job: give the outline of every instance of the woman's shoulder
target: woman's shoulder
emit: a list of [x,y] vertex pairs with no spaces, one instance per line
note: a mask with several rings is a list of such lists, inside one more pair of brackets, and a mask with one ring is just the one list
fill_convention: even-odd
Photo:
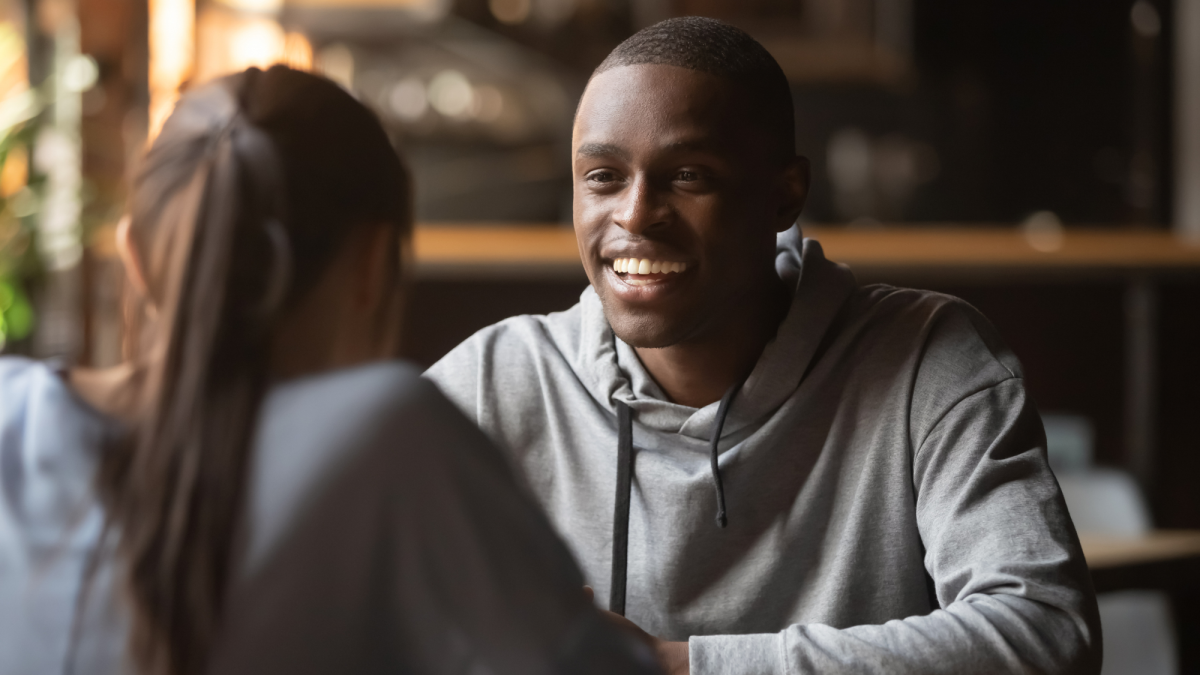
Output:
[[115,422],[90,406],[74,392],[63,376],[65,369],[57,362],[36,360],[18,356],[2,356],[0,360],[0,427],[6,428],[16,425],[40,424],[57,430],[56,438],[68,434],[82,434],[86,439],[97,435],[104,436]]
[[354,448],[393,446],[401,439],[408,448],[421,444],[430,438],[439,438],[471,425],[433,383],[424,378],[416,365],[402,361],[385,361],[330,372],[275,385],[264,402],[260,419],[258,444],[266,451],[277,445],[286,447],[307,446],[318,452],[335,447],[343,457]]
[[256,462],[263,466],[288,463],[293,478],[307,473],[312,480],[329,474],[334,467],[364,461],[366,455],[389,454],[418,455],[429,446],[478,432],[446,398],[434,384],[423,378],[417,365],[402,361],[384,361],[319,374],[277,384],[270,389],[261,409],[256,441]]
[[41,495],[38,504],[60,501],[45,497],[56,494],[62,501],[76,503],[91,493],[92,480],[99,455],[112,435],[115,423],[89,407],[71,389],[61,376],[61,368],[55,364],[19,357],[0,357],[0,453],[5,459],[0,464],[4,491],[14,490],[23,495]]
[[[37,386],[42,379],[49,375],[55,375],[54,370],[48,363],[19,356],[1,356],[0,361],[0,397],[7,399],[12,396],[14,402]],[[0,410],[0,415],[4,414],[9,406],[2,406]]]
[[480,458],[502,472],[506,468],[498,451],[493,450],[485,438],[414,365],[396,360],[342,369],[276,384],[269,392],[261,408],[251,462],[246,505],[250,536],[246,553],[246,567],[255,568],[294,528],[304,526],[309,511],[305,506],[318,498],[325,501],[385,500],[394,492],[411,490],[414,484],[437,481],[449,474],[460,476],[463,456]]
[[437,389],[422,379],[420,368],[405,361],[381,361],[290,380],[273,386],[264,402],[263,413],[265,421],[295,426],[323,426],[327,423],[337,423],[351,431],[368,429],[374,422],[386,421],[402,409],[419,406],[438,395]]
[[0,356],[0,445],[14,443],[13,429],[26,426],[30,423],[45,417],[78,412],[76,402],[58,373],[58,369],[50,363],[17,356]]

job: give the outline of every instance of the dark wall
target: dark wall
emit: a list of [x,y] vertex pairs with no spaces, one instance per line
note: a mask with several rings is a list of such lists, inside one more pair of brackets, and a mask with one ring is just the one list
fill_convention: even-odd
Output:
[[897,133],[933,147],[941,169],[933,180],[920,186],[896,219],[905,221],[1018,222],[1037,210],[1051,210],[1069,224],[1169,223],[1171,2],[1152,0],[1161,28],[1152,38],[1136,32],[1131,21],[1131,0],[913,0],[915,76],[911,82],[891,87],[861,84],[796,84],[797,148],[814,161],[814,189],[806,217],[816,222],[838,222],[826,168],[826,143],[836,129],[853,126],[875,138]]

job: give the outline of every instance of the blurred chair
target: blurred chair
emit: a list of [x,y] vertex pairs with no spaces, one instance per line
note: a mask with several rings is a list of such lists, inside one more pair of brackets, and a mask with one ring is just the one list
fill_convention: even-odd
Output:
[[[1140,489],[1130,475],[1122,471],[1092,466],[1092,430],[1086,418],[1064,415],[1044,415],[1048,451],[1071,516],[1078,532],[1084,535],[1137,536],[1152,529],[1150,514]],[[1179,671],[1174,624],[1168,599],[1161,591],[1134,591],[1102,593],[1098,597],[1103,633],[1104,659],[1102,675],[1176,675]]]

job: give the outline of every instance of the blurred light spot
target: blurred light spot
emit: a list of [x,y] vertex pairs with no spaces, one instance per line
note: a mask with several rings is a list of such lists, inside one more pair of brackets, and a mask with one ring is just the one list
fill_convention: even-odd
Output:
[[265,69],[279,61],[284,54],[285,38],[283,30],[275,21],[268,19],[251,19],[234,29],[229,37],[229,61],[230,69],[235,72],[254,66]]
[[504,98],[502,93],[495,87],[488,85],[484,85],[474,89],[474,104],[472,113],[477,120],[487,123],[493,122],[498,119],[504,110]]
[[313,66],[313,51],[311,43],[304,34],[297,32],[288,32],[285,37],[283,62],[291,68],[302,70],[311,70]]
[[26,187],[28,180],[28,153],[25,147],[21,145],[14,145],[8,152],[4,162],[3,167],[0,171],[0,197],[7,199],[12,197]]
[[576,0],[536,0],[535,13],[539,22],[544,26],[551,28],[557,27],[570,18],[576,10]]
[[397,82],[391,89],[388,95],[387,103],[391,110],[400,118],[407,121],[416,121],[424,115],[428,107],[428,100],[424,83],[419,78],[411,77]]
[[97,63],[91,56],[81,54],[72,56],[62,71],[63,83],[69,91],[78,92],[86,91],[96,84],[100,72]]
[[532,9],[532,0],[489,0],[488,5],[494,17],[502,23],[512,25],[524,23],[528,18]]
[[53,270],[65,269],[77,263],[83,250],[77,231],[80,211],[79,168],[81,159],[79,143],[59,128],[48,126],[40,130],[34,144],[32,167],[47,176],[47,199],[40,205],[37,242],[39,249],[49,268]]
[[1022,223],[1021,227],[1027,243],[1035,250],[1044,253],[1050,253],[1060,250],[1063,246],[1065,238],[1064,228],[1058,216],[1050,211],[1039,211],[1032,214]]
[[153,140],[172,110],[179,95],[179,89],[191,74],[194,64],[195,0],[149,0],[148,10],[149,28],[148,44],[149,51],[148,81],[150,97],[147,141]]
[[461,118],[467,116],[470,112],[473,104],[474,94],[470,83],[462,73],[454,70],[446,70],[436,75],[430,83],[428,89],[428,98],[433,108],[443,115],[453,118]]
[[1132,5],[1130,16],[1132,26],[1139,35],[1146,38],[1155,38],[1161,33],[1161,20],[1158,10],[1147,0],[1139,0]]
[[345,44],[335,43],[322,49],[317,56],[316,61],[317,70],[346,89],[352,90],[355,71],[355,61],[353,53]]
[[827,160],[829,173],[836,189],[849,192],[868,188],[871,177],[871,153],[870,140],[862,130],[852,127],[839,130],[831,136],[827,149]]
[[277,13],[284,7],[284,0],[219,0],[223,4],[234,9],[246,12],[263,13]]

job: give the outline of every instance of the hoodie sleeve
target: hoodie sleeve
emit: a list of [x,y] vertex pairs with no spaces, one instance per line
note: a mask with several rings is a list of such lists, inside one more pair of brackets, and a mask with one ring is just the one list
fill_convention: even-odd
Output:
[[690,639],[692,675],[755,673],[803,674],[814,673],[1098,673],[1100,669],[1100,625],[1089,573],[1061,493],[1047,463],[1042,423],[1026,394],[1019,370],[974,392],[964,392],[923,427],[929,430],[914,443],[913,470],[917,523],[926,551],[924,563],[939,608],[926,615],[841,629],[819,624],[793,625],[776,634],[700,637]]

